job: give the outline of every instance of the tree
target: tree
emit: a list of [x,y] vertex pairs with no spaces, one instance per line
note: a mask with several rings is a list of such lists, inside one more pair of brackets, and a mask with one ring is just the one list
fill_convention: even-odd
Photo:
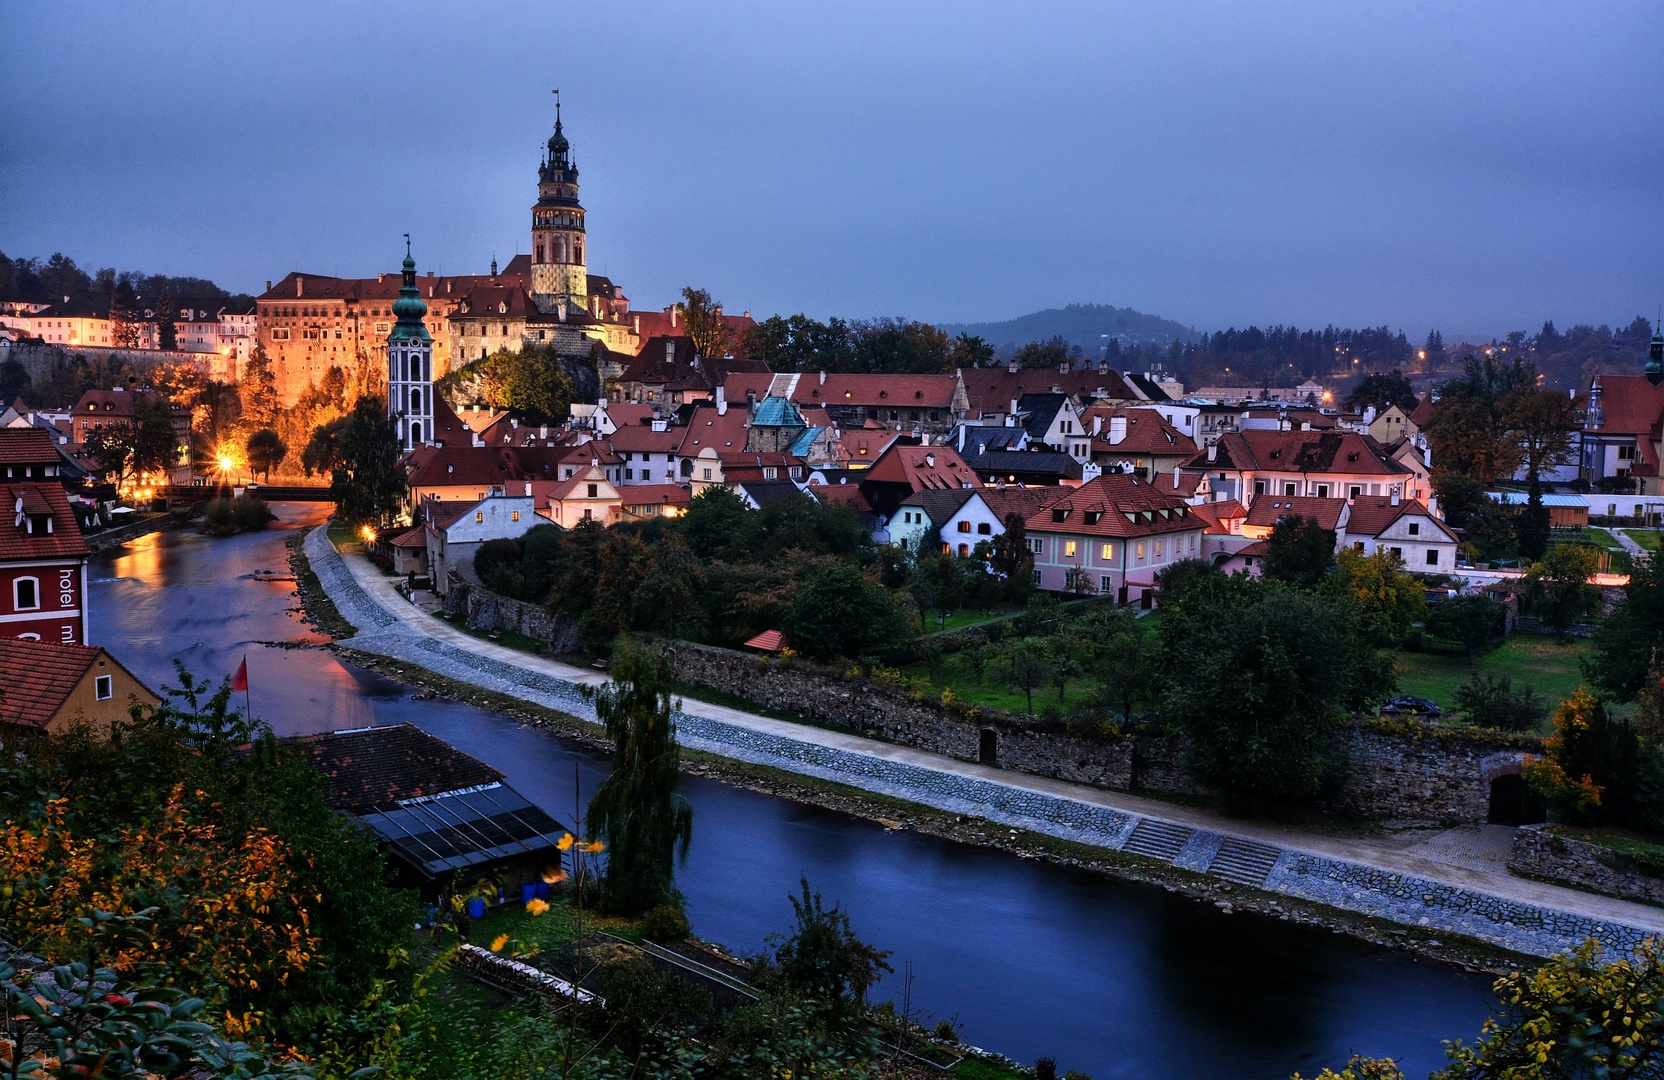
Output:
[[1598,597],[1598,591],[1589,584],[1598,566],[1599,554],[1593,546],[1566,543],[1556,545],[1548,551],[1541,562],[1533,566],[1527,578],[1533,587],[1541,591],[1542,599],[1539,606],[1559,636],[1563,639],[1566,628],[1590,610]]
[[696,351],[702,356],[719,358],[729,351],[733,344],[720,310],[721,305],[714,300],[708,291],[690,286],[682,288],[682,300],[677,305],[688,337],[692,339]]
[[141,344],[136,312],[137,298],[130,284],[124,281],[118,283],[112,296],[110,310],[111,344],[121,348],[137,348]]
[[158,334],[158,349],[172,351],[177,349],[177,320],[178,312],[177,303],[170,291],[164,290],[157,300],[155,311]]
[[1055,662],[1041,640],[1034,638],[1021,638],[1001,655],[997,662],[997,676],[1015,691],[1025,694],[1026,714],[1033,715],[1032,695],[1035,690],[1045,686],[1055,671]]
[[566,420],[575,393],[572,382],[555,347],[527,345],[518,352],[504,352],[492,357],[491,364],[498,369],[500,401],[505,407],[518,410],[534,421],[559,422]]
[[1171,564],[1156,573],[1157,592],[1156,601],[1158,607],[1164,608],[1176,605],[1196,586],[1212,577],[1223,574],[1217,565],[1200,558],[1187,558]]
[[0,361],[0,406],[10,405],[14,400],[28,391],[31,385],[31,378],[27,370],[21,362],[8,358]]
[[1005,582],[1008,600],[1018,601],[1032,589],[1033,553],[1028,544],[1024,520],[1020,514],[1010,512],[1004,520],[1004,532],[989,542],[987,556],[990,567]]
[[1047,368],[1057,368],[1070,359],[1070,350],[1068,342],[1062,336],[1055,336],[1044,342],[1029,342],[1018,349],[1015,358],[1019,366],[1026,369]]
[[826,909],[819,892],[812,892],[806,878],[800,878],[802,897],[790,896],[797,925],[789,937],[771,936],[768,942],[774,949],[760,973],[763,985],[784,990],[798,997],[827,1004],[839,1015],[848,1015],[864,1006],[868,992],[879,980],[881,972],[894,972],[886,960],[891,952],[879,950],[855,937],[847,914],[838,905]]
[[1350,548],[1340,551],[1338,558],[1338,570],[1330,576],[1336,586],[1348,592],[1362,610],[1373,642],[1381,647],[1398,643],[1426,612],[1426,594],[1421,584],[1405,570],[1402,557],[1382,547],[1369,556]]
[[978,367],[992,364],[995,356],[995,350],[992,344],[979,336],[962,333],[953,339],[949,362],[953,368]]
[[869,581],[858,567],[845,564],[823,569],[801,590],[792,605],[784,628],[787,641],[798,651],[824,661],[836,658],[885,657],[895,652],[910,635],[908,621],[883,587]]
[[308,477],[315,475],[331,475],[341,463],[340,439],[351,420],[351,416],[342,416],[314,429],[302,454],[301,460],[304,473]]
[[1278,521],[1267,539],[1268,550],[1264,560],[1264,575],[1304,588],[1314,587],[1321,582],[1335,562],[1336,535],[1333,530],[1324,528],[1316,519],[1299,516],[1287,516]]
[[141,478],[169,468],[178,463],[180,454],[178,435],[173,425],[172,411],[165,402],[153,397],[136,405],[132,422],[115,424],[92,431],[85,440],[87,451],[102,468],[114,473],[118,485],[130,476]]
[[1530,785],[1561,815],[1559,819],[1581,823],[1624,823],[1629,812],[1642,754],[1638,736],[1629,722],[1611,716],[1601,701],[1582,686],[1556,710],[1553,735],[1544,741],[1543,754],[1525,772]]
[[352,525],[377,524],[397,512],[407,492],[406,476],[400,463],[401,445],[395,421],[385,415],[385,404],[380,397],[361,396],[346,419],[337,440],[338,462],[332,472],[331,496],[342,519]]
[[616,913],[636,915],[662,905],[682,906],[673,885],[675,858],[685,858],[692,831],[693,809],[675,790],[679,777],[679,757],[670,689],[674,677],[667,660],[644,646],[632,644],[615,651],[610,667],[611,681],[594,694],[595,711],[614,747],[612,770],[589,803],[586,833],[591,841],[601,838],[608,853],[602,887],[605,908]]
[[1655,558],[1634,568],[1621,599],[1595,629],[1591,652],[1583,667],[1585,677],[1614,700],[1621,702],[1632,701],[1647,682],[1647,673],[1657,654],[1664,650],[1664,558]]
[[271,469],[279,465],[286,457],[289,448],[274,430],[264,428],[254,432],[249,438],[246,449],[251,469],[262,471],[269,483]]
[[1430,479],[1447,524],[1456,529],[1465,529],[1470,519],[1488,499],[1483,482],[1472,475],[1452,469],[1435,467]]
[[1477,1042],[1470,1047],[1457,1042],[1447,1048],[1451,1064],[1434,1076],[1439,1080],[1552,1080],[1587,1076],[1631,1080],[1658,1075],[1664,1064],[1664,964],[1659,941],[1650,938],[1629,955],[1607,953],[1592,939],[1529,970],[1505,974],[1493,986],[1504,1012],[1487,1020]]
[[1153,709],[1159,684],[1154,644],[1129,610],[1120,609],[1111,614],[1102,648],[1096,650],[1090,672],[1097,680],[1096,698],[1101,703],[1118,707],[1124,722],[1133,724],[1138,716],[1138,706],[1141,702],[1147,710]]
[[1348,394],[1345,401],[1348,408],[1360,412],[1367,407],[1375,407],[1379,413],[1396,404],[1406,415],[1416,408],[1418,400],[1410,381],[1397,369],[1389,374],[1372,372],[1364,377]]
[[1508,395],[1504,410],[1504,421],[1527,475],[1529,496],[1517,526],[1520,551],[1524,557],[1534,561],[1542,559],[1548,547],[1550,532],[1550,516],[1542,501],[1542,473],[1572,460],[1575,450],[1573,439],[1581,424],[1581,400],[1553,391],[1537,391],[1521,388]]
[[1183,729],[1189,741],[1185,767],[1193,778],[1251,812],[1264,805],[1308,800],[1335,785],[1341,773],[1334,740],[1345,710],[1374,689],[1343,615],[1328,603],[1276,581],[1255,581],[1242,575],[1210,580],[1197,587],[1176,608],[1165,611],[1160,629],[1165,669],[1184,676],[1170,680],[1162,699],[1163,715]]
[[1460,644],[1466,648],[1471,669],[1476,666],[1477,653],[1502,635],[1503,606],[1483,594],[1466,594],[1449,599],[1432,606],[1425,620],[1426,631],[1433,636]]
[[243,398],[241,410],[250,423],[260,427],[266,427],[274,423],[281,408],[281,402],[276,390],[275,379],[270,362],[262,343],[257,342],[249,359],[245,362],[240,386]]
[[1547,713],[1546,703],[1535,694],[1530,686],[1524,686],[1518,692],[1512,689],[1511,677],[1505,675],[1497,678],[1475,672],[1454,694],[1455,703],[1465,713],[1468,723],[1477,727],[1514,731],[1532,730]]
[[1446,354],[1441,332],[1436,329],[1430,331],[1424,345],[1425,359],[1429,368],[1438,365],[1444,361]]

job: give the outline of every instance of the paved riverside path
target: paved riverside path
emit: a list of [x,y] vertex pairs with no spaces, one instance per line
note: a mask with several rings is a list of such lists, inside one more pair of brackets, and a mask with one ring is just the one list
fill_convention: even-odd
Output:
[[[818,777],[1058,837],[1152,856],[1177,866],[1423,928],[1464,934],[1524,952],[1547,956],[1590,936],[1626,952],[1647,936],[1664,936],[1663,909],[1431,859],[1409,850],[1428,837],[1340,837],[1237,819],[1120,792],[967,762],[937,754],[694,700],[682,701],[681,742],[694,748]],[[603,685],[606,674],[513,650],[467,634],[417,608],[367,558],[337,554],[320,525],[305,540],[305,551],[324,589],[358,633],[344,642],[350,648],[418,664],[444,676],[550,707],[593,722],[593,708],[574,687]]]

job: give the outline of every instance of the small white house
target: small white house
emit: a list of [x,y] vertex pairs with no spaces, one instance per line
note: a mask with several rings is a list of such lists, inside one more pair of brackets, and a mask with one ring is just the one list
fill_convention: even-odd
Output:
[[423,504],[427,535],[428,564],[432,572],[434,592],[441,597],[448,592],[452,574],[468,583],[481,584],[473,572],[473,557],[487,540],[520,537],[535,525],[544,522],[534,513],[534,498],[529,495],[496,495],[468,504],[446,503],[430,499]]
[[1366,554],[1372,554],[1379,550],[1389,550],[1401,556],[1408,571],[1429,573],[1448,573],[1456,568],[1458,546],[1456,536],[1420,501],[1365,497],[1353,500],[1340,542]]

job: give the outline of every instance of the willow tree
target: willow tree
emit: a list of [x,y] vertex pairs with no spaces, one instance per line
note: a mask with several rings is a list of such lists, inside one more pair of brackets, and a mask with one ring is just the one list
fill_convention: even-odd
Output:
[[613,681],[593,694],[596,712],[614,746],[612,770],[590,801],[586,826],[589,840],[603,840],[608,857],[601,883],[603,908],[614,913],[637,914],[661,905],[681,905],[673,883],[676,856],[685,857],[691,837],[693,809],[675,790],[679,779],[679,762],[671,694],[672,673],[666,659],[640,644],[627,644],[616,651],[610,666]]

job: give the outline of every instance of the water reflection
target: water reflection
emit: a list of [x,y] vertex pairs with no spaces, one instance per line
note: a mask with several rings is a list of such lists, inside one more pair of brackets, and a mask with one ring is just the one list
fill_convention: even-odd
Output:
[[[968,1040],[1028,1062],[1044,1053],[1097,1078],[1174,1076],[1279,1079],[1343,1062],[1351,1052],[1400,1056],[1408,1075],[1423,1074],[1441,1064],[1440,1040],[1476,1033],[1490,1003],[1488,979],[1304,927],[1246,915],[1229,916],[1151,888],[908,832],[691,776],[683,784],[696,813],[693,845],[679,878],[696,931],[733,949],[752,951],[792,919],[788,898],[802,876],[849,909],[856,932],[914,965],[913,999],[935,1018],[958,1018]],[[254,709],[282,734],[411,721],[501,769],[515,787],[564,821],[607,773],[607,759],[457,702],[410,700],[408,688],[316,649],[286,649],[262,645],[303,635],[291,583],[255,580],[256,571],[286,572],[285,534],[323,519],[322,507],[288,504],[277,508],[283,520],[272,532],[215,540],[177,532],[148,537],[93,562],[93,635],[152,685],[172,680],[175,655],[199,675],[222,678],[248,656]],[[893,977],[879,996],[898,993]]]

